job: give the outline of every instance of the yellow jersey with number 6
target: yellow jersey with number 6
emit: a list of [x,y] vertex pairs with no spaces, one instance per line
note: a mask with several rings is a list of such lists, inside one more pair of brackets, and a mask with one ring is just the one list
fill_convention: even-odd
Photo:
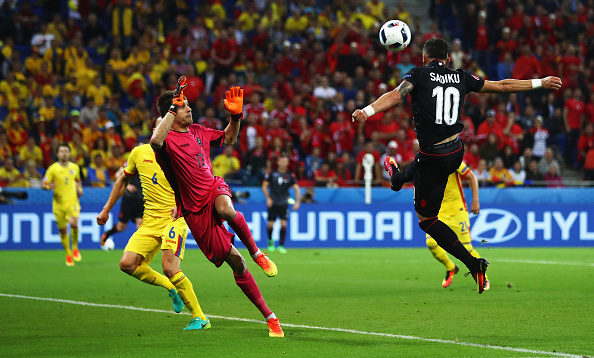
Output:
[[170,210],[176,206],[174,193],[170,185],[165,177],[161,168],[157,162],[152,147],[148,144],[144,144],[136,147],[132,150],[124,167],[124,171],[126,175],[139,175],[144,197],[144,208],[146,214],[156,217],[169,216]]
[[80,181],[80,170],[79,166],[69,161],[66,166],[62,166],[59,162],[54,162],[48,169],[43,180],[46,184],[55,183],[55,187],[53,193],[53,207],[64,206],[72,206],[72,204],[78,204],[79,200],[77,190],[77,182]]

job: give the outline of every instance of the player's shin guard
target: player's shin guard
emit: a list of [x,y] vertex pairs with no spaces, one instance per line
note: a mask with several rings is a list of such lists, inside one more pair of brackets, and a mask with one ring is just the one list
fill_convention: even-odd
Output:
[[236,283],[250,300],[260,311],[265,318],[272,314],[272,312],[267,305],[253,277],[247,269],[243,274],[238,274],[234,272],[234,276]]
[[77,250],[78,248],[78,244],[79,232],[78,227],[71,227],[70,236],[71,236],[72,244],[72,248],[73,250]]
[[255,254],[259,250],[255,242],[251,232],[244,217],[240,212],[236,212],[234,219],[229,221],[229,225],[235,232],[241,241],[246,247],[251,255]]
[[191,281],[184,275],[181,270],[174,275],[170,278],[170,282],[174,285],[178,293],[185,305],[191,313],[193,318],[199,317],[201,320],[206,321],[207,319],[202,310],[195,293]]
[[440,246],[449,253],[464,263],[472,273],[478,271],[478,260],[470,254],[459,240],[454,231],[448,226],[436,217],[433,217],[419,222],[419,227],[433,238],[437,243]]
[[449,257],[444,249],[439,246],[436,241],[432,238],[426,238],[426,244],[429,249],[435,258],[439,261],[445,265],[447,271],[451,271],[455,269],[455,265],[453,261]]
[[159,286],[163,287],[169,291],[170,290],[176,287],[171,283],[167,277],[159,273],[154,270],[149,266],[143,263],[137,267],[135,271],[130,275],[141,281],[151,285]]
[[63,233],[65,234],[60,234],[60,239],[67,256],[72,256],[72,251],[70,245],[70,239],[67,233]]

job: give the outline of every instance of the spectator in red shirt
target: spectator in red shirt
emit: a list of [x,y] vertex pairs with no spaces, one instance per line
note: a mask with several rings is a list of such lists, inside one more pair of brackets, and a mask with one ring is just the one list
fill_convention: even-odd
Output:
[[264,105],[261,102],[259,93],[255,92],[251,95],[250,100],[251,101],[243,106],[243,112],[245,118],[248,114],[253,113],[260,117],[266,112]]
[[401,161],[399,164],[402,170],[407,166],[413,161],[415,157],[413,141],[416,139],[416,136],[412,137],[409,136],[406,131],[402,126],[397,132],[395,140],[398,145],[398,153],[401,157]]
[[278,118],[273,118],[270,122],[270,126],[266,132],[266,142],[272,145],[275,138],[280,138],[282,142],[291,140],[291,138],[287,131],[280,126],[280,122]]
[[[247,115],[245,122],[241,129],[239,139],[241,149],[243,153],[247,153],[255,147],[256,143],[256,138],[259,137],[265,138],[266,134],[266,129],[257,122],[258,116],[253,113]],[[264,140],[264,146],[266,146],[266,142]]]
[[337,187],[338,185],[336,182],[338,178],[334,170],[330,169],[329,162],[325,161],[321,164],[320,168],[314,171],[313,176],[316,186],[323,187]]
[[574,164],[576,160],[574,156],[574,149],[576,148],[583,120],[583,116],[585,107],[582,101],[582,90],[578,87],[573,90],[572,97],[565,102],[564,111],[564,120],[566,129],[567,137],[565,153],[566,164],[570,166]]
[[221,120],[217,118],[215,118],[215,112],[214,108],[210,107],[206,108],[206,112],[205,116],[198,119],[198,124],[199,124],[205,127],[218,130],[222,130],[223,129]]
[[516,117],[515,112],[508,112],[507,114],[508,124],[503,131],[504,139],[503,137],[504,146],[510,146],[513,150],[513,154],[519,154],[520,144],[524,139],[524,130],[520,125],[516,123]]
[[324,122],[321,118],[317,118],[314,122],[314,127],[311,131],[311,146],[316,147],[320,147],[322,157],[326,157],[328,153],[331,143],[331,137],[327,134]]
[[527,43],[522,46],[522,54],[516,59],[512,73],[512,77],[516,79],[530,79],[539,77],[542,72],[541,69],[540,64],[535,56],[531,52],[530,46]]
[[[342,157],[341,157],[336,160],[336,166],[334,171],[336,174],[336,184],[340,187],[344,187],[351,186],[352,179],[352,175],[346,166]],[[348,151],[343,153],[348,155]]]
[[330,124],[329,130],[332,141],[331,150],[339,154],[344,151],[350,152],[353,147],[355,132],[351,121],[345,119],[345,112],[337,112],[336,117],[336,121]]
[[488,134],[494,133],[498,139],[503,137],[503,131],[502,133],[503,128],[500,128],[495,122],[495,110],[489,108],[486,112],[486,120],[481,123],[478,128],[477,133],[477,139],[480,144],[484,144],[487,140]]
[[233,71],[233,64],[238,55],[236,42],[234,38],[229,36],[226,29],[223,28],[219,30],[219,35],[213,44],[211,54],[212,58],[215,62],[215,70],[218,76],[225,76]]
[[[502,32],[501,38],[496,44],[495,49],[499,55],[498,60],[499,62],[503,62],[505,54],[509,53],[513,55],[515,51],[517,46],[516,41],[512,38],[511,33],[511,29],[508,27],[503,27]],[[512,77],[508,76],[504,78]]]
[[592,149],[594,149],[594,123],[591,122],[586,124],[584,131],[580,137],[578,141],[578,155],[577,159],[579,164],[583,166],[586,157],[588,152]]
[[292,113],[290,109],[285,106],[285,102],[282,98],[278,98],[274,101],[275,107],[270,113],[269,120],[274,118],[278,118],[282,127],[286,127],[290,123],[292,122]]
[[366,154],[372,154],[374,159],[373,170],[372,168],[373,178],[373,182],[380,186],[383,180],[381,175],[380,162],[380,156],[379,152],[373,149],[373,143],[369,141],[365,145],[364,150],[360,151],[357,156],[355,173],[354,177],[355,185],[359,185],[362,184],[358,181],[363,179],[364,169],[362,164],[363,158]]
[[472,169],[476,169],[481,158],[479,152],[479,147],[477,143],[473,143],[471,144],[470,145],[470,150],[465,149],[465,153],[463,159],[463,160],[467,165],[469,167]]

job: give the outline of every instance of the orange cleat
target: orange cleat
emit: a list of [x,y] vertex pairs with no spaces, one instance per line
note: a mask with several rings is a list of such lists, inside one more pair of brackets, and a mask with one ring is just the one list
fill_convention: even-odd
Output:
[[[486,275],[485,273],[489,263],[486,259],[482,258],[478,258],[479,262],[478,271],[471,273],[477,284],[478,293],[480,294],[486,289],[488,290],[490,287],[490,285],[486,279]],[[470,273],[468,273],[464,275],[466,276]]]
[[453,276],[458,273],[459,269],[460,268],[456,265],[454,269],[455,270],[447,271],[446,272],[446,276],[444,280],[442,282],[442,287],[446,288],[447,287],[450,285],[453,279]]
[[82,258],[79,250],[77,249],[73,249],[73,255],[74,261],[79,262],[83,259]]
[[280,325],[280,323],[278,318],[272,318],[267,321],[267,322],[269,329],[269,337],[284,337],[284,333]]
[[258,266],[260,266],[265,274],[270,277],[273,277],[277,275],[277,268],[273,261],[270,260],[265,253],[260,253],[254,260]]
[[66,255],[66,265],[69,266],[74,266],[74,261],[72,256],[70,255]]

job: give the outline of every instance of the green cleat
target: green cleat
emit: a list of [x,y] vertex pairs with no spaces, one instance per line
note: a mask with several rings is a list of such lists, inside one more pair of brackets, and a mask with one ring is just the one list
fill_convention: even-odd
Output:
[[274,240],[270,239],[272,240],[269,240],[268,245],[268,251],[272,252],[275,251],[275,247]]
[[211,324],[208,318],[207,317],[205,322],[198,317],[197,317],[192,319],[192,321],[182,330],[205,330],[211,328]]
[[287,249],[284,248],[284,246],[278,246],[277,251],[282,254],[283,254],[287,253]]
[[174,310],[176,313],[180,313],[182,310],[184,306],[184,304],[180,297],[175,288],[174,288],[169,291],[169,295],[171,298],[173,302],[173,306]]

